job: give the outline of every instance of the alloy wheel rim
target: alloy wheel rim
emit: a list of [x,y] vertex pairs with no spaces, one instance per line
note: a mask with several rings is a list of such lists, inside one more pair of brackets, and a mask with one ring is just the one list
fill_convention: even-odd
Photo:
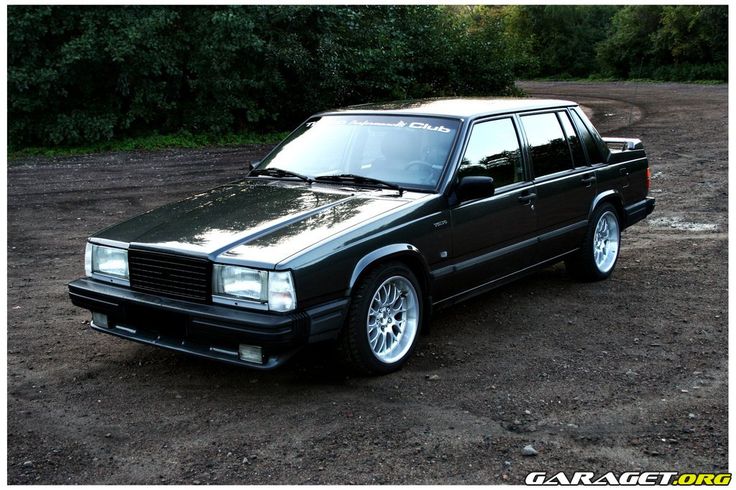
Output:
[[615,215],[611,211],[607,211],[601,215],[595,228],[593,246],[594,259],[596,266],[600,272],[606,273],[612,269],[618,254],[620,237],[618,221]]
[[366,323],[368,340],[371,351],[376,358],[383,363],[390,364],[398,361],[404,357],[411,347],[416,336],[419,317],[419,304],[416,290],[410,281],[402,276],[392,276],[384,281],[377,289],[370,303]]

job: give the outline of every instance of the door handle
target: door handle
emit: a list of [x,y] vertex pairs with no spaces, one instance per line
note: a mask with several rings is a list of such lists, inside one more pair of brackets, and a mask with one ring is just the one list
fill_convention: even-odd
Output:
[[595,182],[596,178],[595,175],[589,175],[591,176],[583,177],[581,180],[581,182],[586,183],[591,183]]
[[518,197],[518,201],[523,204],[527,204],[531,202],[535,197],[536,199],[536,193],[526,193],[528,194],[523,194]]

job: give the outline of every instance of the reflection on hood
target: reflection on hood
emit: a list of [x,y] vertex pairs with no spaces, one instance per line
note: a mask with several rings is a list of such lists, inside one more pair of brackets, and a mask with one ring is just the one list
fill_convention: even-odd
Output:
[[358,192],[352,194],[330,186],[311,186],[270,181],[261,182],[246,180],[238,183],[222,186],[179,202],[164,206],[102,231],[94,237],[131,243],[133,247],[139,245],[205,254],[218,254],[228,251],[227,256],[275,263],[311,245],[378,215],[407,203],[406,199],[395,197],[383,197],[379,194]]

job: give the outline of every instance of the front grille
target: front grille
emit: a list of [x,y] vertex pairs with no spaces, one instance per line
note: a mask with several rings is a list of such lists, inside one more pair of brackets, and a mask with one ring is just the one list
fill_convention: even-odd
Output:
[[208,260],[173,254],[135,249],[129,249],[128,254],[130,283],[131,289],[143,292],[153,293],[169,297],[205,303],[210,302],[211,265]]

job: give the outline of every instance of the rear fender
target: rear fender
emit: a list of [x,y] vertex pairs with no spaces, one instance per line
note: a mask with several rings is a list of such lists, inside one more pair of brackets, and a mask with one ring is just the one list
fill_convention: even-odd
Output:
[[618,191],[614,189],[610,189],[600,193],[594,198],[590,207],[588,215],[588,219],[589,221],[595,209],[601,202],[606,201],[611,201],[618,210],[620,215],[619,217],[622,221],[626,217],[622,214],[623,212],[623,201],[622,197]]

